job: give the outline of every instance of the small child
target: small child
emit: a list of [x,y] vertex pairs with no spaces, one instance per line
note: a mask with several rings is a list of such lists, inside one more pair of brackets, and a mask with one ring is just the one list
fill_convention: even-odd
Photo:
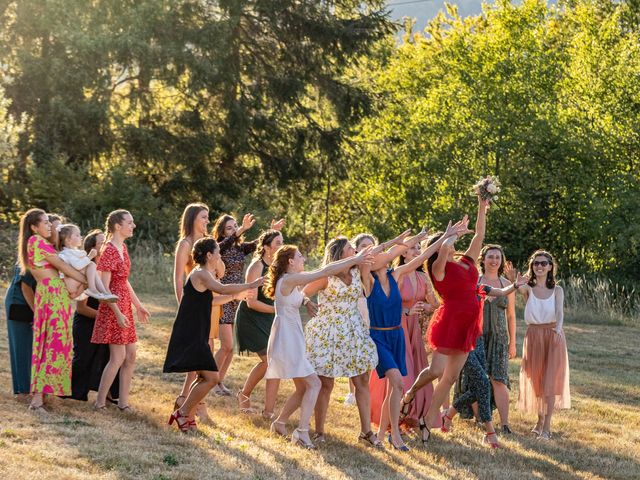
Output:
[[105,287],[97,273],[96,264],[91,260],[97,256],[97,252],[94,248],[88,254],[79,247],[83,244],[80,229],[76,225],[70,224],[66,224],[58,227],[58,240],[59,258],[75,269],[85,274],[88,282],[88,288],[83,291],[82,286],[79,282],[69,277],[62,276],[72,298],[76,300],[84,300],[88,295],[100,301],[111,303],[117,302],[118,296],[114,295]]

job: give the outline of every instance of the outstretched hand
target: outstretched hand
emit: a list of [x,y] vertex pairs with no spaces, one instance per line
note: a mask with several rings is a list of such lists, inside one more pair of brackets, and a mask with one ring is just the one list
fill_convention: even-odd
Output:
[[263,285],[264,283],[264,276],[262,276],[257,279],[249,284],[249,287],[252,289],[257,288]]
[[250,213],[248,213],[244,215],[240,229],[243,233],[253,227],[256,222],[255,216]]
[[516,283],[515,282],[517,278],[517,273],[518,273],[514,267],[511,261],[507,261],[505,264],[504,269],[504,274],[507,279],[512,283]]
[[271,221],[271,227],[269,227],[273,230],[281,231],[285,224],[285,220],[284,218],[280,218],[282,219],[275,221],[277,220],[273,219]]
[[396,244],[396,245],[404,243],[404,241],[411,233],[411,229],[407,229],[391,241],[392,244]]
[[368,246],[357,254],[355,257],[355,265],[374,265],[374,255],[371,253],[372,247]]
[[521,272],[517,272],[517,276],[515,284],[518,288],[524,285],[525,285],[529,282],[529,278],[527,275],[523,276],[519,273]]

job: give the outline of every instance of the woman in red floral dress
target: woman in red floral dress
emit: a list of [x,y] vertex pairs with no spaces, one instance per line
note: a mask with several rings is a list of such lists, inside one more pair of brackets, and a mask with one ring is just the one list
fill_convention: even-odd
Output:
[[128,280],[131,264],[124,241],[132,236],[135,228],[133,218],[127,210],[117,210],[109,213],[106,224],[107,240],[97,267],[101,274],[103,282],[111,292],[119,297],[117,304],[101,303],[96,318],[91,343],[109,344],[110,356],[109,362],[103,372],[95,405],[97,409],[105,408],[106,397],[119,369],[120,371],[120,395],[118,405],[119,410],[129,410],[129,393],[135,362],[137,336],[133,317],[132,304],[136,309],[138,320],[144,323],[148,322],[149,313],[141,303]]

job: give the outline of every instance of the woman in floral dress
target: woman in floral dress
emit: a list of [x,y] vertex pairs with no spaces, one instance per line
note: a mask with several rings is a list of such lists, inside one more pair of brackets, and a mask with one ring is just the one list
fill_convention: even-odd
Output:
[[45,212],[39,209],[31,209],[24,214],[20,221],[19,258],[22,273],[29,269],[37,281],[34,303],[33,338],[30,393],[33,394],[30,409],[42,412],[46,395],[67,396],[71,394],[71,369],[73,342],[69,321],[71,317],[71,301],[64,283],[60,278],[58,271],[83,283],[87,281],[83,275],[59,259],[53,246],[45,239],[51,236],[51,224]]
[[[375,368],[378,359],[375,345],[372,340],[358,308],[358,301],[362,294],[361,272],[356,266],[335,275],[320,279],[305,287],[304,294],[308,296],[319,292],[318,297],[319,306],[317,315],[308,322],[305,337],[308,357],[321,381],[322,385],[315,408],[316,441],[324,441],[324,426],[330,397],[336,377],[346,377],[351,379],[355,387],[355,395],[361,422],[361,433],[359,438],[378,448],[382,445],[370,428],[370,401],[368,383],[369,371]],[[331,241],[326,247],[323,265],[349,258],[355,254],[355,250],[346,237],[340,237]]]
[[105,408],[107,394],[119,370],[120,394],[117,407],[123,411],[129,409],[129,394],[135,363],[137,338],[132,309],[132,305],[135,307],[138,319],[143,323],[148,323],[149,313],[141,303],[128,280],[131,264],[125,243],[126,239],[132,237],[135,226],[132,215],[127,210],[117,210],[109,213],[106,224],[107,241],[97,266],[104,284],[108,286],[109,290],[119,297],[117,304],[101,303],[97,314],[91,343],[109,344],[110,359],[102,374],[95,407],[101,409]]

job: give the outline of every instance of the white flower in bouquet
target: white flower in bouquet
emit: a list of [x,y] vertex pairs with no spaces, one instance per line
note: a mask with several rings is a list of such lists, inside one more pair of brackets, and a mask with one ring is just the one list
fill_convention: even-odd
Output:
[[497,195],[500,191],[500,183],[498,178],[493,176],[487,176],[476,183],[473,188],[473,194],[479,196],[482,200],[495,201],[498,197]]

